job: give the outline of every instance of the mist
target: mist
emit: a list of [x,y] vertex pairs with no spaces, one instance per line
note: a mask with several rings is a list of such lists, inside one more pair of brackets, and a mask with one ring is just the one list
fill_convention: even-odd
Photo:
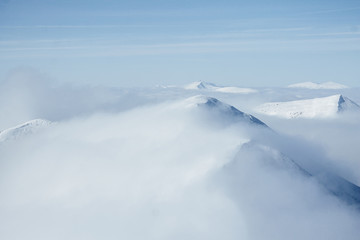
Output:
[[83,116],[89,116],[95,113],[102,112],[117,112],[157,101],[151,97],[145,94],[141,94],[141,90],[136,91],[129,89],[122,89],[98,85],[75,85],[59,83],[52,77],[31,68],[17,68],[10,72],[0,83],[0,110],[5,117],[1,118],[0,123],[0,129],[5,129],[29,120],[37,118],[44,118],[51,121],[61,121]]
[[[318,129],[313,139],[291,132],[292,127],[276,120],[263,119],[272,129],[245,122],[226,121],[208,109],[201,109],[194,98],[186,98],[194,92],[151,90],[131,90],[134,94],[124,95],[125,90],[120,91],[107,88],[104,96],[89,86],[78,90],[68,86],[49,86],[33,80],[25,83],[12,80],[9,86],[31,85],[35,88],[17,89],[28,93],[19,92],[12,99],[18,106],[1,120],[3,126],[37,117],[51,119],[54,123],[36,132],[15,140],[0,142],[0,237],[4,239],[200,239],[357,239],[360,233],[360,214],[357,208],[338,197],[321,184],[315,174],[322,171],[332,171],[349,180],[359,180],[358,175],[350,168],[357,166],[355,150],[349,152],[341,147],[328,150],[337,140],[329,140],[329,136],[343,129],[341,138],[356,139],[352,127],[355,122],[345,124],[336,131],[323,135],[330,127],[339,125],[338,120],[321,126],[318,121],[307,125],[297,122],[297,133],[306,128]],[[340,156],[350,156],[346,164],[333,160]],[[63,100],[73,103],[64,108],[58,106]],[[4,91],[1,97],[9,96]],[[325,144],[320,144],[321,135]],[[3,103],[2,110],[8,107]]]
[[359,164],[360,148],[359,150],[358,145],[360,130],[359,124],[360,118],[360,113],[345,113],[334,119],[319,120],[315,119],[297,119],[287,120],[262,116],[260,117],[264,120],[278,132],[291,138],[301,139],[303,142],[307,142],[309,146],[306,151],[313,148],[322,150],[322,156],[326,156],[329,165],[333,165],[343,177],[359,185],[360,183],[360,175],[358,170],[360,166]]

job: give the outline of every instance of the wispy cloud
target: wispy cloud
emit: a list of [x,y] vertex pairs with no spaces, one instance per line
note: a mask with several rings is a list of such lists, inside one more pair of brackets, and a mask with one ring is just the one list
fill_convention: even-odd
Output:
[[312,29],[312,27],[294,27],[292,28],[271,28],[255,29],[245,30],[242,32],[292,32],[303,31]]
[[129,25],[130,24],[125,24],[123,25],[28,25],[30,26],[24,25],[16,25],[10,26],[12,25],[4,26],[0,26],[0,30],[1,28],[4,29],[83,29],[102,28],[112,28],[131,27],[145,27],[150,25],[133,24]]
[[352,31],[354,32],[336,32],[320,33],[311,33],[297,34],[300,36],[337,36],[354,35],[360,35],[360,32],[356,31]]
[[360,7],[354,7],[350,8],[345,8],[331,9],[327,9],[316,11],[303,12],[296,15],[309,15],[324,14],[329,13],[344,12],[355,11],[359,11],[360,9]]
[[105,44],[101,42],[88,43],[84,44],[78,43],[65,46],[47,46],[25,47],[7,47],[0,48],[0,51],[3,52],[1,58],[28,57],[48,57],[52,56],[63,57],[73,57],[96,56],[102,57],[107,56],[155,55],[172,54],[185,54],[208,53],[233,52],[246,52],[291,51],[339,51],[360,50],[359,38],[332,38],[292,39],[268,39],[258,40],[260,39],[240,40],[192,41],[186,42],[143,44],[118,44],[115,42]]

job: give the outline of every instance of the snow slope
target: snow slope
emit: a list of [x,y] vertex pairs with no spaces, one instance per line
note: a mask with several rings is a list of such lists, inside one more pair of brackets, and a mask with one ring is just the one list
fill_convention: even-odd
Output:
[[201,81],[197,81],[185,86],[184,88],[188,90],[200,90],[213,91],[217,92],[226,93],[243,94],[254,93],[258,92],[257,90],[249,88],[230,87],[218,86],[212,83],[205,82]]
[[186,107],[193,107],[195,106],[201,109],[205,110],[213,116],[210,117],[219,119],[225,123],[244,122],[261,126],[267,127],[267,125],[260,120],[253,116],[245,113],[239,110],[232,106],[222,102],[215,98],[200,95],[192,97],[185,100]]
[[[360,187],[345,179],[341,177],[336,174],[323,169],[317,172],[310,168],[305,166],[286,155],[280,151],[269,146],[254,141],[250,141],[241,146],[241,151],[245,151],[246,156],[253,154],[263,156],[259,158],[263,163],[272,168],[279,170],[284,170],[293,174],[301,175],[306,178],[313,177],[317,180],[319,184],[326,188],[329,193],[335,196],[343,201],[347,203],[355,206],[360,210]],[[244,152],[241,152],[240,157],[243,158]]]
[[339,113],[344,111],[353,110],[360,110],[360,106],[348,98],[339,94],[327,97],[293,101],[285,102],[272,102],[263,104],[255,108],[256,112],[268,115],[291,119],[292,118],[322,118],[335,117]]
[[304,83],[300,83],[289,85],[288,88],[298,88],[315,89],[343,89],[348,88],[348,86],[333,82],[318,83],[308,82],[302,82]]
[[9,140],[15,140],[27,135],[35,133],[41,129],[51,124],[51,122],[47,120],[41,119],[36,119],[29,121],[14,127],[4,130],[0,132],[0,142],[6,141]]
[[219,87],[214,84],[210,83],[201,81],[195,81],[197,82],[193,82],[185,86],[184,88],[190,90],[200,90],[198,89],[202,90],[207,89],[207,90],[211,89],[215,89]]

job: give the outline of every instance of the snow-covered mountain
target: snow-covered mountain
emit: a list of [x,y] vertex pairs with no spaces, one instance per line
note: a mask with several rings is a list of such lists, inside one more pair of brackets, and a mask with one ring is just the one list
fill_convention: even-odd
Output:
[[207,90],[211,89],[215,89],[219,87],[215,85],[216,84],[200,81],[195,81],[197,82],[193,82],[185,86],[184,88],[190,90],[203,90],[207,89]]
[[263,104],[255,108],[256,112],[268,115],[291,119],[292,118],[322,118],[335,117],[339,113],[346,111],[356,110],[360,110],[360,106],[348,98],[339,94],[327,97],[293,101],[285,102],[271,102]]
[[348,86],[333,82],[318,83],[308,82],[302,82],[304,83],[300,83],[289,85],[288,88],[298,88],[315,89],[343,89],[348,88]]
[[275,169],[289,171],[307,178],[311,177],[315,178],[318,182],[320,184],[329,191],[329,193],[337,197],[343,201],[349,204],[357,206],[358,209],[360,209],[360,187],[334,173],[330,172],[326,170],[315,171],[312,169],[301,164],[278,150],[266,145],[261,144],[253,141],[250,141],[241,146],[241,150],[245,150],[249,154],[263,155],[263,157],[259,159],[265,164]]
[[205,82],[201,81],[197,81],[187,85],[184,88],[188,90],[202,90],[219,92],[223,93],[246,94],[250,93],[254,93],[258,92],[257,90],[249,88],[232,87],[226,86],[218,86],[212,83]]
[[211,115],[211,118],[217,118],[221,120],[221,122],[225,123],[244,122],[261,126],[268,127],[265,123],[253,116],[245,113],[230,105],[222,102],[215,98],[209,97],[202,95],[191,97],[185,100],[186,107],[197,107],[206,111],[206,113]]
[[29,121],[11,128],[4,130],[0,132],[0,142],[11,140],[15,140],[18,139],[27,135],[33,134],[40,130],[41,129],[51,124],[51,122],[47,120],[41,119],[35,119],[30,121]]

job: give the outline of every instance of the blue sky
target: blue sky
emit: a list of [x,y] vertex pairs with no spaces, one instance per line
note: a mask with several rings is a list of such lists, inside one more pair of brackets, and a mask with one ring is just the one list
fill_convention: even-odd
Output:
[[79,0],[75,1],[37,0],[0,0],[0,79],[4,79],[11,72],[26,68],[30,68],[50,76],[54,81],[96,85],[100,84],[123,87],[165,85],[179,85],[194,81],[202,80],[224,85],[249,86],[285,86],[296,82],[311,81],[318,82],[333,81],[352,86],[360,86],[360,1],[327,1],[323,0],[287,1],[150,1]]

